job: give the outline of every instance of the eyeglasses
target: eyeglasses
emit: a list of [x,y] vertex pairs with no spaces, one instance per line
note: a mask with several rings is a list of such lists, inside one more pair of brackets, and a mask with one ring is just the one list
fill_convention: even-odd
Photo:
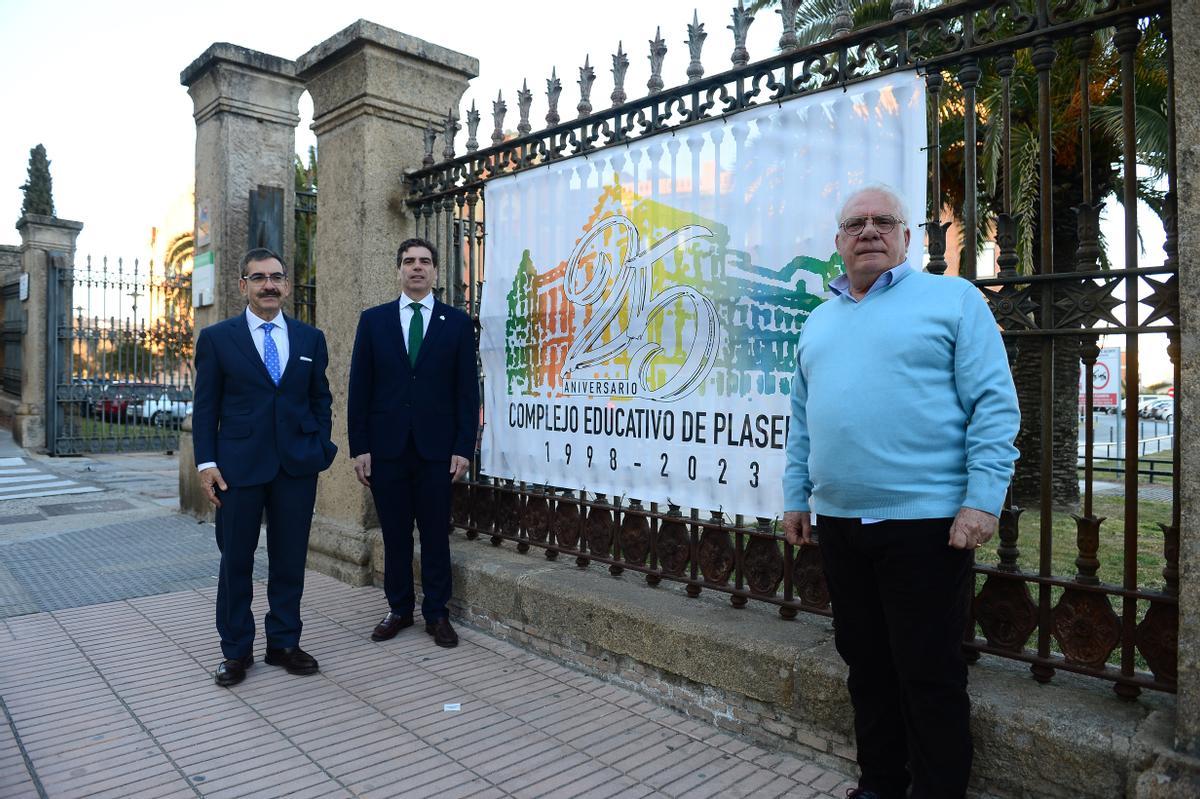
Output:
[[241,278],[256,286],[261,286],[268,282],[279,285],[283,284],[288,280],[288,276],[284,273],[280,272],[270,274],[256,273],[248,275],[243,275]]
[[888,215],[882,216],[867,216],[851,217],[842,221],[839,226],[846,234],[856,237],[863,233],[868,222],[872,222],[877,233],[881,235],[886,235],[892,232],[898,224],[903,224],[904,220]]

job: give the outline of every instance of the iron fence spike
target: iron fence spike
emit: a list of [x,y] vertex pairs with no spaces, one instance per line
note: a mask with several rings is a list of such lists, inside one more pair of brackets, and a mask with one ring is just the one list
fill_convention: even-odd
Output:
[[727,27],[734,34],[735,46],[730,58],[735,68],[744,66],[749,63],[749,53],[746,47],[746,42],[748,31],[755,18],[754,13],[745,8],[744,0],[738,0],[738,5],[732,11],[732,25]]

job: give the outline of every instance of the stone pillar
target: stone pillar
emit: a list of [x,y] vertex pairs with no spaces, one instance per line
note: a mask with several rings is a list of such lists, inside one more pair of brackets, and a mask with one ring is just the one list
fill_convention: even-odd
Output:
[[318,303],[317,318],[327,337],[330,354],[329,379],[334,398],[334,439],[342,452],[330,471],[321,476],[308,565],[353,584],[365,584],[371,580],[370,552],[374,512],[369,493],[357,483],[347,456],[346,407],[349,365],[358,316],[363,309],[400,294],[395,251],[401,241],[417,232],[404,203],[402,173],[419,167],[423,156],[422,133],[428,121],[443,119],[451,107],[457,108],[469,80],[478,73],[478,60],[361,19],[298,58],[297,70],[312,97],[321,171],[317,225]]
[[27,214],[17,222],[16,227],[21,236],[21,270],[28,274],[29,298],[22,303],[25,314],[26,327],[22,343],[22,386],[20,400],[14,412],[13,433],[15,442],[26,449],[43,449],[47,446],[45,421],[47,338],[47,293],[50,274],[50,258],[61,253],[66,264],[73,264],[77,237],[84,223],[51,217]]
[[294,224],[294,180],[295,128],[299,122],[298,101],[303,90],[292,61],[225,43],[214,43],[179,75],[193,100],[196,129],[195,172],[196,233],[195,257],[212,252],[215,266],[214,304],[196,309],[195,330],[231,316],[246,307],[237,288],[237,264],[248,243],[249,192],[261,184],[285,190],[285,261],[290,261]]
[[[182,72],[179,78],[193,99],[196,130],[195,169],[195,257],[197,265],[211,253],[214,273],[212,304],[195,309],[195,332],[244,310],[245,304],[238,291],[238,261],[248,247],[249,192],[261,185],[284,190],[284,260],[290,265],[294,238],[294,180],[295,128],[299,122],[298,101],[303,90],[292,61],[225,43],[214,43]],[[191,454],[190,434],[185,431],[180,453],[181,510],[207,518],[212,512],[201,493]],[[199,290],[198,280],[194,280],[193,291]]]
[[1200,38],[1200,0],[1173,0],[1171,16],[1173,20],[1174,88],[1177,140],[1177,172],[1179,251],[1179,280],[1181,320],[1181,385],[1175,388],[1180,392],[1181,499],[1178,687],[1176,749],[1200,757],[1200,95],[1193,88],[1200,84],[1200,49],[1195,45]]

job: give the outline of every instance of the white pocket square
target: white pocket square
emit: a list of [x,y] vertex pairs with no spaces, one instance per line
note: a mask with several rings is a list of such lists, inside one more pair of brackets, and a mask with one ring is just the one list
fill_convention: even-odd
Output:
[[312,358],[305,356],[299,356],[299,360],[308,362],[312,362]]

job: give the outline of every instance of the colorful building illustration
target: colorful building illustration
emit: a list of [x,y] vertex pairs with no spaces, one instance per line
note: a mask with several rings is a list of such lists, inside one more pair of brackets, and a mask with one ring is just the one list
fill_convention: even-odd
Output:
[[[575,244],[584,239],[594,226],[617,214],[630,219],[637,230],[642,251],[690,224],[706,227],[713,235],[692,239],[663,256],[651,266],[650,297],[672,286],[689,286],[715,306],[720,329],[715,357],[695,392],[703,396],[733,397],[788,393],[795,368],[795,344],[801,325],[824,298],[808,292],[802,271],[819,277],[822,288],[843,269],[836,252],[826,260],[799,254],[783,265],[753,263],[749,253],[729,247],[729,232],[722,223],[640,196],[616,183],[603,189]],[[510,396],[561,397],[562,368],[575,336],[589,322],[598,305],[576,305],[569,300],[563,283],[567,266],[566,253],[556,253],[562,260],[541,272],[535,255],[525,249],[507,297],[506,350],[507,385]],[[662,385],[683,366],[694,337],[697,303],[681,296],[650,319],[644,338],[662,348],[650,361],[646,381],[650,388]],[[613,226],[591,243],[580,259],[584,281],[596,280],[596,269],[607,270],[605,294],[618,286],[615,276],[629,255],[630,235]],[[626,349],[572,377],[599,380],[638,380],[638,375],[629,374],[630,352]],[[624,334],[629,323],[629,298],[602,333],[600,345]]]

